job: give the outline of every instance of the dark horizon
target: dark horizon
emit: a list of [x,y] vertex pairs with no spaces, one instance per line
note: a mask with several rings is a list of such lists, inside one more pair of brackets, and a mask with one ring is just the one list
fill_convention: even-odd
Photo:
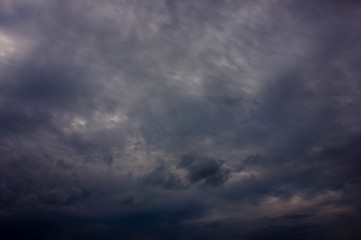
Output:
[[213,0],[113,0],[95,1],[1,0],[0,5],[0,239],[41,239],[64,240],[87,239],[243,239],[247,240],[286,239],[361,239],[361,93],[361,1]]

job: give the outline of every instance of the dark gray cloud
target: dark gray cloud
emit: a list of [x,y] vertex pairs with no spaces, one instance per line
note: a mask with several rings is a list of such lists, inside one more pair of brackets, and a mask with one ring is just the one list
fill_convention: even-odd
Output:
[[176,174],[171,172],[171,170],[169,170],[167,165],[163,164],[157,166],[154,170],[149,172],[149,174],[145,175],[141,182],[141,184],[149,186],[153,188],[161,187],[159,188],[164,189],[175,190],[185,188],[185,187],[180,178]]
[[316,1],[310,2],[275,0],[244,1],[171,1],[56,1],[31,0],[24,1],[0,1],[0,237],[6,239],[34,238],[39,239],[216,239],[355,239],[361,234],[357,227],[360,222],[360,163],[361,89],[360,4],[356,1]]
[[223,167],[223,161],[209,158],[202,158],[197,156],[187,155],[183,155],[179,164],[179,167],[187,170],[188,174],[188,178],[191,183],[201,182],[205,185],[211,185],[216,186],[222,184],[228,180],[230,170]]

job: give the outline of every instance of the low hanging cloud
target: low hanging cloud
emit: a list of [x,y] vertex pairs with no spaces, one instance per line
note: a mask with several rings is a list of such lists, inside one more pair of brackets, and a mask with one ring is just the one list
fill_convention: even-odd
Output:
[[3,0],[0,4],[0,239],[145,239],[340,239],[360,237],[360,172],[361,100],[361,54],[360,3],[356,1],[324,1],[302,2],[278,0],[219,0],[183,1],[163,0],[85,1]]

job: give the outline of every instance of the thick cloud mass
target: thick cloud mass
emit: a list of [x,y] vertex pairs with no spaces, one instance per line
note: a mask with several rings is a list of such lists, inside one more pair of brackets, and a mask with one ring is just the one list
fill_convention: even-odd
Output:
[[358,228],[361,223],[361,5],[359,1],[212,0],[120,0],[88,1],[4,0],[0,2],[0,239],[343,239],[361,239],[361,232]]

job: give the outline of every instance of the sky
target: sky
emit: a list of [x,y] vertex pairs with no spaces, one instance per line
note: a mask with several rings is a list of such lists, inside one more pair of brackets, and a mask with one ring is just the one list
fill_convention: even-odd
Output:
[[65,240],[96,239],[173,239],[177,240],[226,239],[264,240],[269,239],[361,239],[361,130],[361,1],[233,0],[90,0],[59,1],[55,0],[1,0],[0,5],[0,239],[42,239]]

